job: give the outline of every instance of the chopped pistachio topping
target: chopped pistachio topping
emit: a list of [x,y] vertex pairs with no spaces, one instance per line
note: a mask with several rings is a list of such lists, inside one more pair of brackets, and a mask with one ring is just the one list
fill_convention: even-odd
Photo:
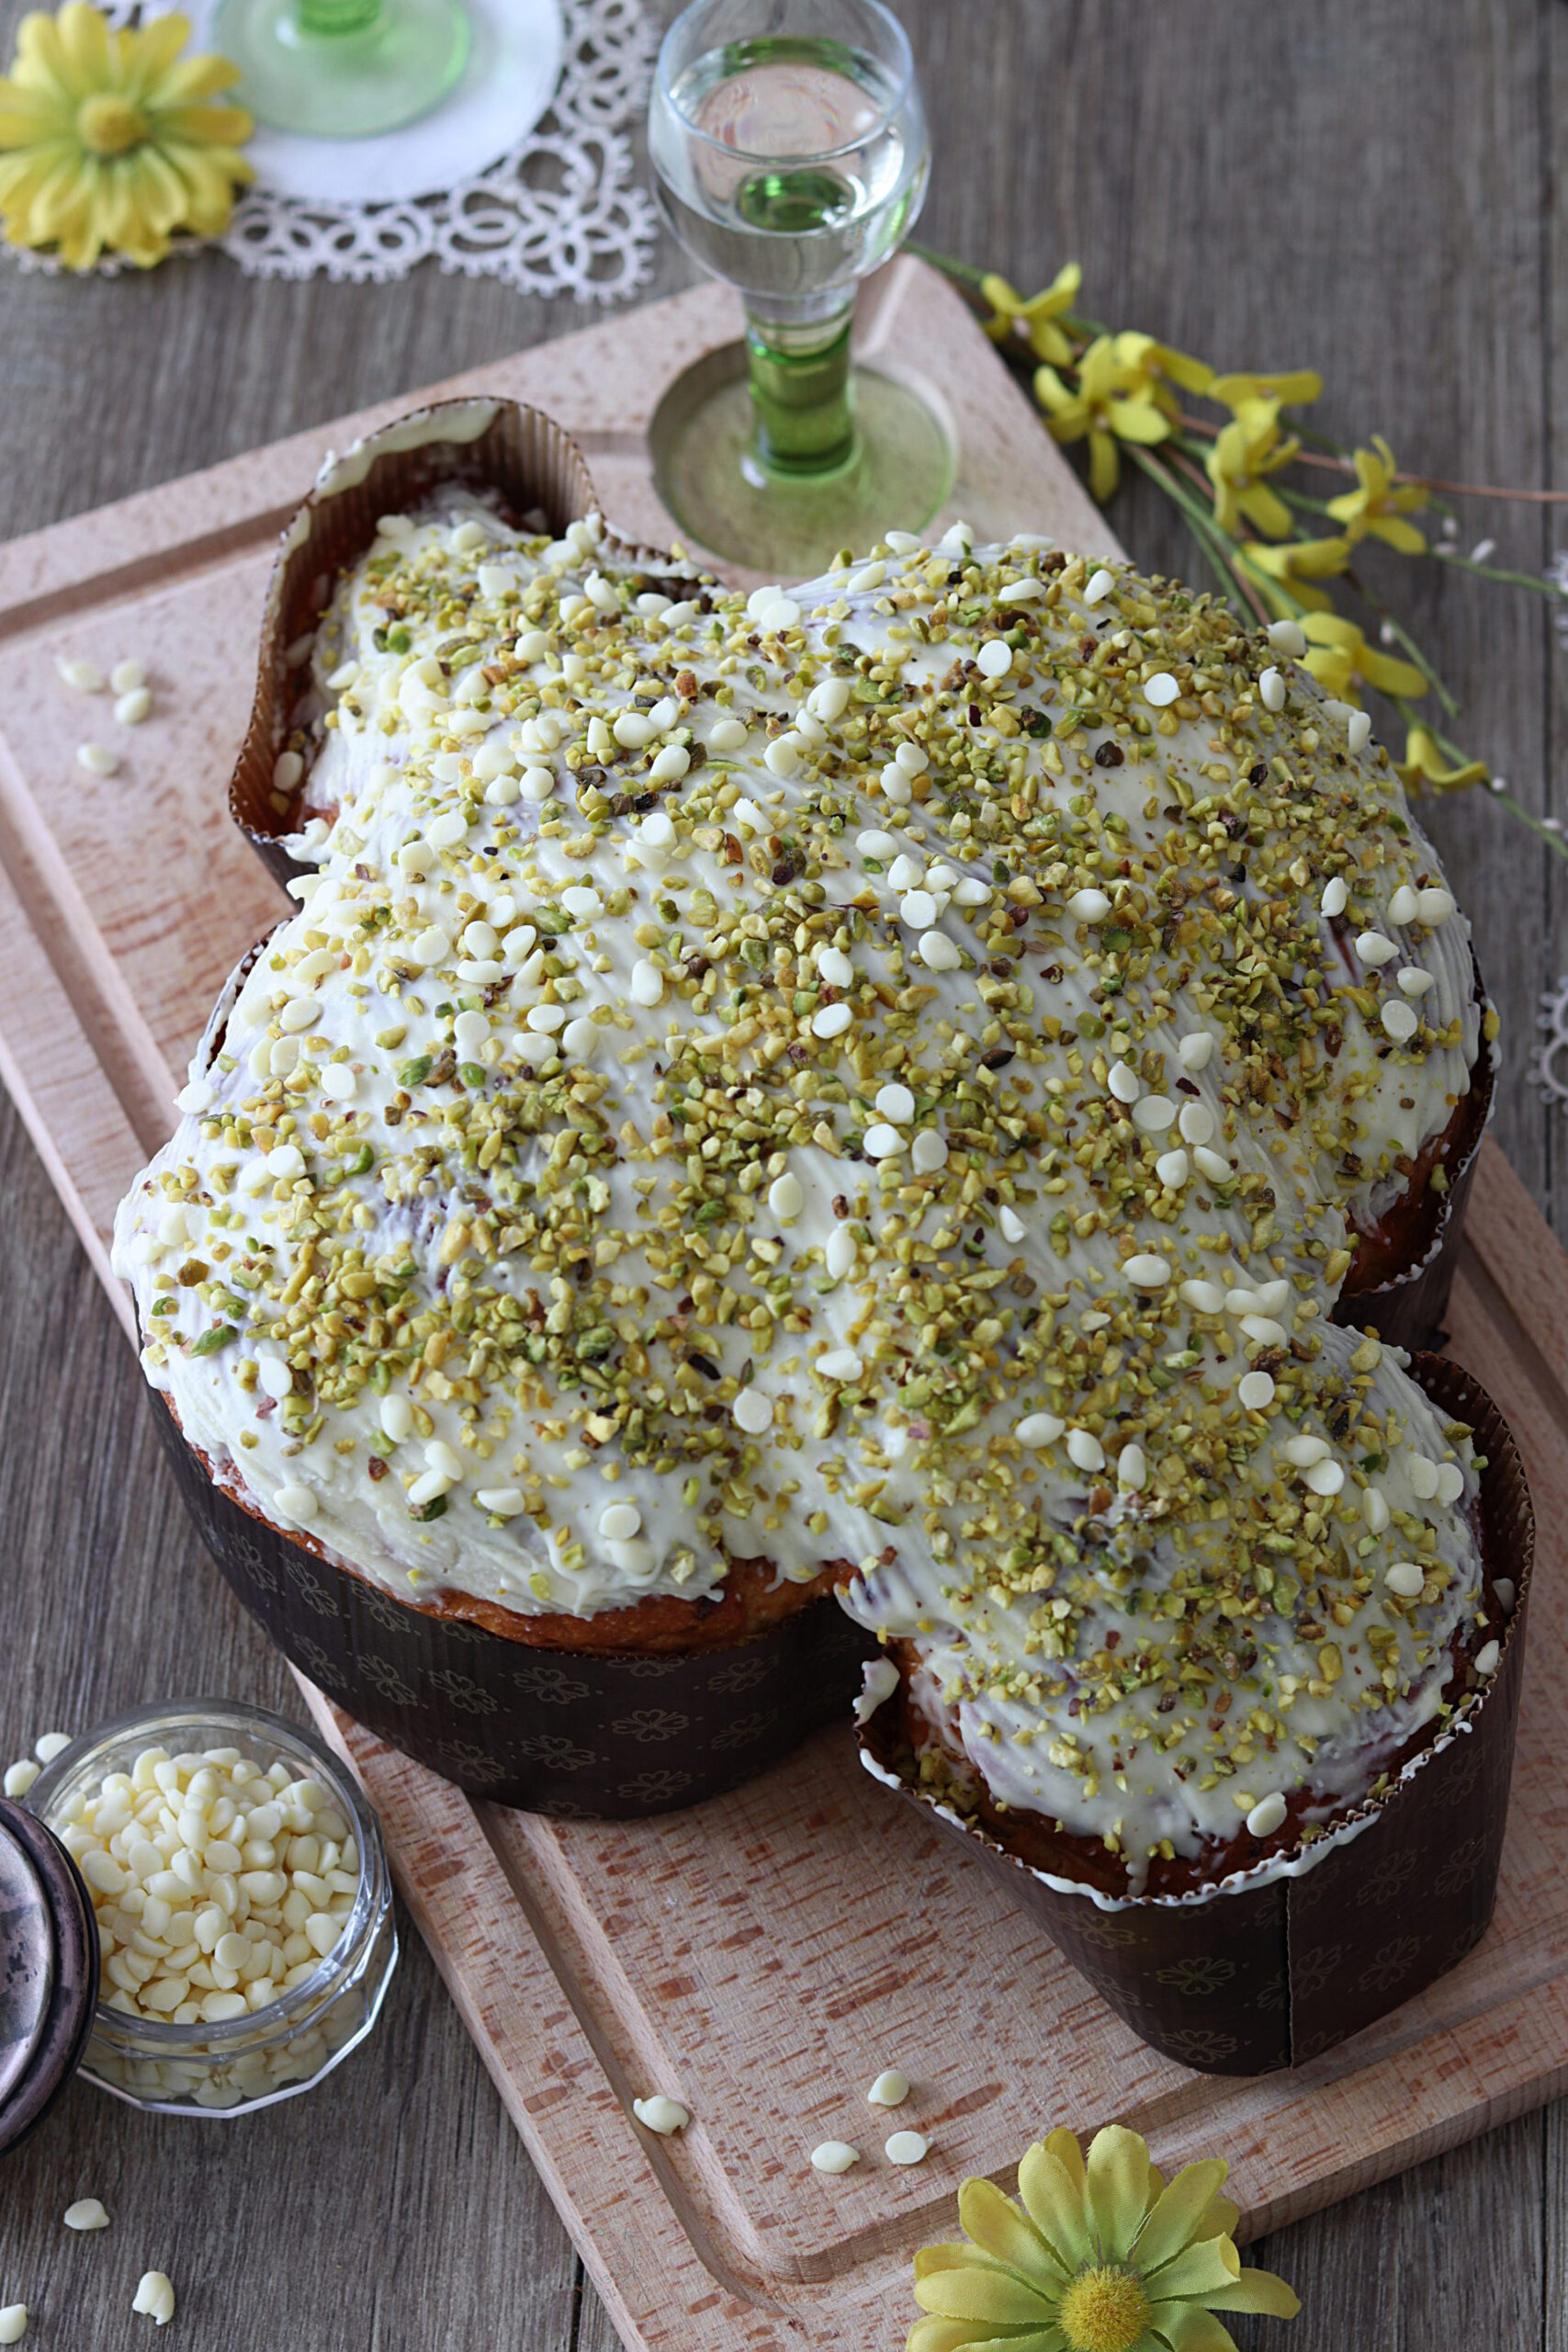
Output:
[[[450,496],[424,515],[387,517],[309,649],[314,709],[277,793],[314,873],[241,984],[177,1130],[121,1211],[116,1261],[136,1284],[149,1373],[262,1503],[403,1594],[456,1587],[518,1608],[593,1613],[652,1592],[705,1595],[743,1557],[804,1583],[832,1561],[857,1570],[849,1603],[879,1630],[910,1633],[988,1785],[1137,1857],[1237,1819],[1440,1704],[1449,1637],[1477,1598],[1473,1545],[1456,1503],[1474,1476],[1396,1363],[1325,1321],[1351,1255],[1467,1089],[1479,1039],[1466,931],[1382,751],[1353,752],[1308,676],[1209,600],[1023,539],[1001,549],[892,548],[787,595],[631,570],[589,522],[550,543]],[[1427,1570],[1416,1597],[1380,1575],[1391,1557]]]

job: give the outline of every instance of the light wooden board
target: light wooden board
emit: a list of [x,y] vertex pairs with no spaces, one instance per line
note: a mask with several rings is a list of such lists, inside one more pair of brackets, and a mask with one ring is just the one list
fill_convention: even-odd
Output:
[[[1568,2086],[1568,1822],[1557,1802],[1556,1711],[1568,1623],[1568,1266],[1500,1156],[1487,1154],[1454,1315],[1455,1348],[1510,1412],[1529,1465],[1543,1539],[1500,1912],[1486,1943],[1454,1974],[1354,2043],[1290,2077],[1239,2084],[1194,2075],[1150,2052],[1108,2014],[977,1866],[864,1780],[844,1734],[826,1734],[773,1778],[699,1812],[629,1827],[556,1825],[478,1805],[316,1705],[382,1812],[405,1893],[507,2103],[628,2345],[670,2352],[863,2352],[902,2341],[910,2250],[951,2231],[953,2188],[972,2170],[1002,2176],[1046,2124],[1136,2123],[1166,2163],[1224,2147],[1253,2233],[1454,2143]],[[168,1101],[219,980],[280,900],[223,817],[222,789],[250,701],[254,630],[273,537],[323,453],[391,408],[293,440],[0,549],[0,1063],[99,1271],[115,1200],[169,1125]],[[862,331],[871,356],[921,383],[953,422],[960,456],[954,503],[979,529],[1038,528],[1101,551],[1111,539],[954,296],[907,262],[873,288]],[[614,522],[639,539],[667,535],[641,453],[642,424],[669,377],[736,328],[726,296],[705,288],[460,379],[538,401],[578,434]],[[148,661],[160,717],[132,736],[57,679],[55,653]],[[906,2120],[931,2133],[932,2154],[912,2172],[887,2166],[863,2086],[890,2062],[915,2079]],[[628,2120],[630,2096],[659,2087],[683,2098],[695,2120],[679,2141],[653,2142]],[[110,733],[128,752],[122,774],[99,783],[73,764],[77,741]],[[837,2181],[811,2173],[807,2152],[828,2135],[853,2140],[867,2162]]]

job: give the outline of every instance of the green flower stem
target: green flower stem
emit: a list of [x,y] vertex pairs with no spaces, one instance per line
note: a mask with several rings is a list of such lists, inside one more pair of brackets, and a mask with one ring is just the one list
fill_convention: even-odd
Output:
[[972,285],[977,288],[989,273],[977,268],[955,257],[940,252],[914,240],[906,240],[904,249],[946,276],[963,284]]
[[1423,650],[1393,615],[1384,602],[1367,587],[1358,574],[1351,572],[1345,575],[1382,622],[1386,625],[1394,640],[1426,678],[1429,689],[1436,693],[1447,716],[1453,719],[1460,715],[1461,706]]
[[[1482,788],[1487,797],[1494,799],[1530,831],[1559,857],[1568,863],[1568,839],[1526,808],[1506,788],[1500,791],[1490,781]],[[1434,727],[1429,729],[1439,749],[1457,764],[1464,764],[1472,755],[1441,730]],[[1407,727],[1425,724],[1404,697],[1391,697]]]
[[1215,573],[1223,594],[1231,602],[1239,591],[1257,610],[1250,589],[1242,582],[1232,563],[1228,544],[1214,524],[1212,512],[1190,495],[1172,473],[1145,447],[1136,444],[1122,444],[1123,452],[1150,479],[1159,486],[1182,513],[1201,550]]
[[1541,577],[1480,563],[1450,552],[1440,546],[1428,550],[1435,558],[1451,568],[1467,572],[1476,577],[1521,587],[1547,596],[1550,600],[1560,601],[1568,596],[1568,592],[1555,582]]

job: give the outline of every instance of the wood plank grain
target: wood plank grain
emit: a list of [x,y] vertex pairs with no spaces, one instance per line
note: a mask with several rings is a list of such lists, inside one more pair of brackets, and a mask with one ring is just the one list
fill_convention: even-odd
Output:
[[[1485,11],[1412,10],[1400,0],[1312,0],[1219,28],[1210,0],[987,1],[901,0],[928,88],[939,159],[924,233],[1035,285],[1076,251],[1100,314],[1145,323],[1227,359],[1323,360],[1329,430],[1382,429],[1417,461],[1545,481],[1568,368],[1563,345],[1562,179],[1546,175],[1545,134],[1561,124],[1568,10],[1518,0]],[[192,2213],[190,2279],[213,2278],[205,2332],[230,2352],[271,2352],[281,2342],[433,2352],[502,2341],[538,2352],[613,2352],[614,2332],[592,2292],[576,2292],[563,2233],[526,2182],[526,2161],[415,1939],[378,2042],[340,2076],[334,2096],[277,2111],[299,2130],[146,2127],[85,2093],[6,2170],[0,2290],[20,2280],[65,2340],[129,2352],[145,2328],[129,2316],[130,2285],[171,2213]],[[420,277],[395,287],[253,284],[215,257],[92,285],[0,277],[7,398],[0,407],[0,530],[28,531],[579,322],[493,280]],[[173,1674],[288,1706],[276,1664],[200,1566],[150,1443],[119,1337],[17,1121],[1,1103],[0,1508],[8,1534],[5,1624],[14,1668],[0,1706],[5,1741],[168,1689]],[[1491,2341],[1568,2352],[1562,2219],[1568,2146],[1559,2109],[1546,2135],[1529,2120],[1285,2233],[1264,2252],[1303,2289],[1304,2322],[1235,2333],[1263,2348],[1333,2343],[1418,2352]],[[1562,1149],[1517,1080],[1540,989],[1564,962],[1560,897],[1544,948],[1540,862],[1482,806],[1439,812],[1512,1041],[1506,1143],[1538,1199],[1562,1184]],[[1466,729],[1525,789],[1545,782],[1562,738],[1560,700],[1545,733],[1550,647],[1545,616],[1456,579],[1438,583],[1433,628],[1469,700]],[[1155,567],[1190,571],[1192,556],[1156,503],[1135,491],[1116,516],[1128,541]],[[57,2212],[84,2190],[106,2195],[128,2231],[67,2244]],[[1529,564],[1551,546],[1551,518],[1512,517],[1501,546]],[[897,2345],[912,2309],[901,2295],[867,2327],[868,2352]],[[650,292],[689,282],[685,263],[666,244]],[[163,1597],[177,1583],[183,1604],[176,1652]],[[1551,381],[1543,382],[1542,307],[1552,305]],[[1492,510],[1467,509],[1467,535],[1493,529]],[[0,0],[5,39],[27,0]]]

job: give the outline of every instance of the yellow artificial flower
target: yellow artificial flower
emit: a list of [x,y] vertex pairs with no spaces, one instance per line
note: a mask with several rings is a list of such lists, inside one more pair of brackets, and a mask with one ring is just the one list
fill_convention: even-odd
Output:
[[1436,739],[1428,729],[1417,723],[1408,729],[1404,760],[1395,763],[1396,772],[1411,790],[1428,788],[1439,792],[1461,789],[1488,779],[1486,763],[1473,760],[1456,765],[1446,764]]
[[1261,477],[1289,465],[1301,447],[1297,438],[1280,439],[1278,401],[1270,400],[1241,403],[1232,422],[1221,430],[1205,463],[1214,487],[1216,520],[1223,530],[1236,535],[1244,519],[1272,538],[1285,538],[1293,526],[1290,509]]
[[1010,340],[1019,322],[1023,324],[1037,359],[1066,366],[1074,356],[1074,345],[1055,321],[1070,309],[1082,285],[1081,265],[1071,261],[1063,266],[1049,287],[1027,300],[1018,296],[1007,280],[993,273],[981,281],[981,292],[992,307],[994,315],[986,324],[986,332],[998,344]]
[[1358,448],[1353,457],[1359,487],[1327,503],[1327,512],[1345,526],[1353,543],[1370,533],[1408,555],[1424,553],[1427,544],[1424,535],[1403,516],[1423,508],[1429,494],[1421,483],[1397,483],[1395,463],[1385,438],[1374,435],[1371,447]]
[[1255,582],[1276,616],[1288,616],[1302,605],[1322,613],[1331,611],[1331,600],[1314,582],[1344,572],[1352,551],[1348,537],[1332,537],[1274,546],[1250,540],[1244,545],[1238,560],[1244,571]]
[[67,267],[85,271],[108,250],[147,267],[167,254],[171,232],[181,228],[209,237],[227,226],[234,185],[254,176],[236,149],[253,127],[243,109],[207,102],[239,78],[238,69],[219,56],[181,57],[191,26],[182,15],[163,16],[138,30],[110,31],[102,14],[84,0],[68,0],[56,16],[32,12],[21,19],[12,73],[0,80],[0,213],[9,243],[27,247],[55,245]]
[[1302,626],[1310,644],[1303,662],[1331,698],[1359,705],[1360,690],[1367,685],[1392,695],[1407,697],[1425,694],[1427,683],[1421,671],[1410,662],[1372,650],[1355,623],[1331,613],[1311,612],[1303,618]]
[[1054,367],[1045,364],[1035,372],[1035,389],[1054,437],[1066,444],[1089,436],[1091,493],[1103,504],[1113,494],[1119,481],[1118,439],[1150,447],[1167,438],[1180,410],[1171,385],[1201,391],[1209,382],[1209,368],[1143,334],[1131,332],[1097,337],[1081,357],[1077,391],[1065,383]]
[[1212,379],[1208,388],[1209,398],[1235,411],[1258,400],[1270,400],[1282,404],[1303,404],[1317,400],[1323,390],[1322,379],[1315,370],[1303,369],[1272,373],[1234,373]]
[[926,2314],[908,2335],[907,2352],[1237,2352],[1216,2312],[1264,2312],[1291,2319],[1301,2306],[1290,2286],[1269,2272],[1242,2269],[1233,2238],[1238,2209],[1219,2194],[1228,2166],[1217,2159],[1189,2165],[1167,2186],[1140,2134],[1113,2125],[1096,2133],[1085,2160],[1073,2132],[1057,2129],[1026,2153],[1017,2171],[1021,2209],[987,2178],[970,2178],[960,2188],[958,2218],[969,2242],[927,2247],[915,2257],[915,2295]]

